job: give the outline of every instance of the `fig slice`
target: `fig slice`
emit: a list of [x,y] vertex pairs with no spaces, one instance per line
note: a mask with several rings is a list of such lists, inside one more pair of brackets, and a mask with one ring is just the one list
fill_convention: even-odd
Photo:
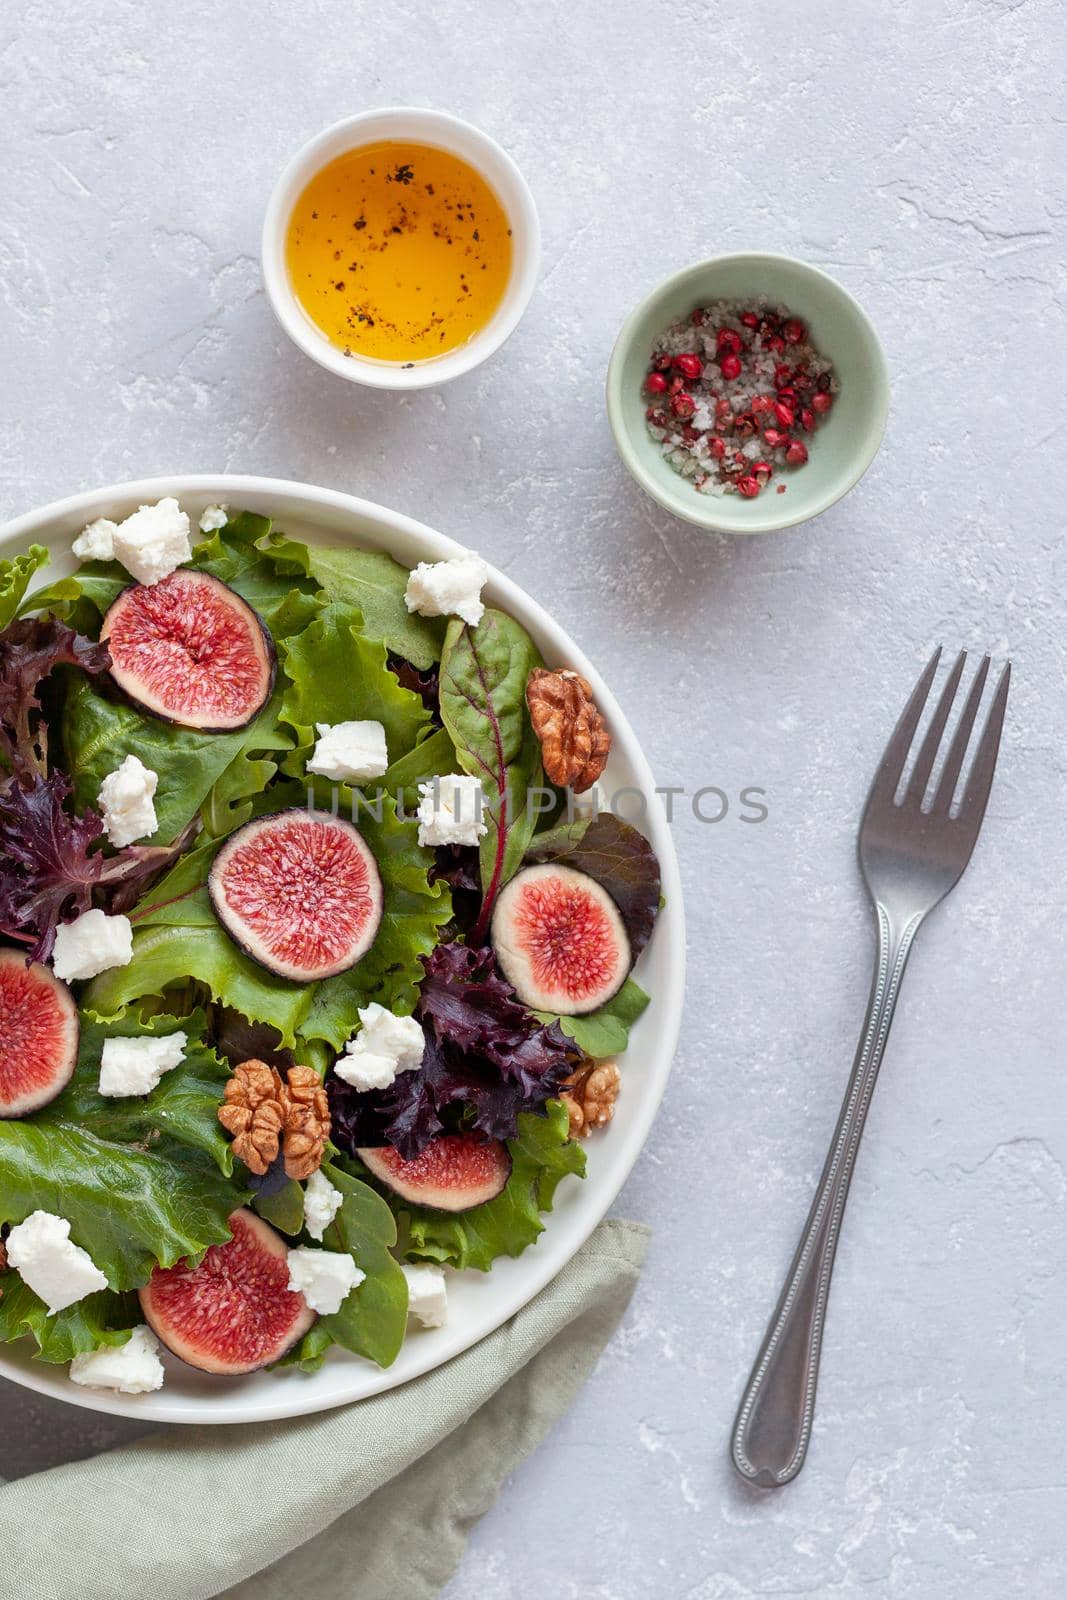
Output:
[[0,948],[0,1120],[23,1117],[47,1105],[59,1095],[72,1078],[77,1059],[80,1034],[78,1012],[70,990],[47,966],[36,962],[28,966],[23,952]]
[[230,937],[258,963],[277,976],[305,983],[333,976],[354,966],[371,948],[380,926],[383,906],[382,884],[375,859],[362,834],[350,823],[322,812],[296,808],[255,819],[236,831],[217,854],[207,884],[217,918]]
[[610,895],[595,879],[574,868],[549,862],[522,869],[506,886],[498,898],[491,925],[491,939],[498,963],[521,1001],[531,1009],[563,1015],[581,1015],[601,1007],[620,990],[634,960],[621,912]]
[[439,1210],[456,1213],[466,1211],[495,1198],[502,1193],[511,1175],[512,1161],[505,1145],[501,1141],[483,1139],[474,1133],[443,1135],[434,1139],[415,1160],[406,1160],[390,1146],[357,1149],[356,1154],[373,1176],[406,1201]]
[[139,1295],[144,1318],[167,1348],[188,1364],[206,1372],[225,1375],[244,1375],[277,1361],[302,1338],[316,1320],[303,1295],[289,1290],[288,1246],[279,1234],[252,1211],[242,1208],[229,1218],[233,1236],[228,1242],[210,1247],[196,1268],[183,1261],[170,1268],[156,1268]]
[[257,613],[234,591],[210,574],[180,568],[155,585],[132,585],[119,595],[105,614],[100,636],[111,652],[111,678],[133,703],[162,720],[206,732],[233,731],[250,723],[271,697],[276,667],[276,652],[269,632]]

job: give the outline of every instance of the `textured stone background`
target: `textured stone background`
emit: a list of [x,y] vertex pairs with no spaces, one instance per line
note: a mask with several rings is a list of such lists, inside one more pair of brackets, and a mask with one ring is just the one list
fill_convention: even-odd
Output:
[[[691,973],[684,1039],[663,1113],[619,1208],[655,1224],[651,1263],[626,1325],[573,1411],[476,1530],[450,1599],[521,1600],[532,1593],[610,1600],[882,1594],[925,1600],[1061,1597],[1067,1584],[1064,1350],[1067,1126],[1063,1096],[1064,634],[1065,114],[1053,67],[1065,46],[1057,0],[816,0],[808,5],[516,3],[158,0],[8,0],[0,16],[1,511],[12,514],[79,487],[171,469],[252,471],[308,479],[386,501],[478,546],[554,610],[612,681],[663,783],[762,784],[771,796],[766,824],[677,825],[688,899]],[[617,464],[600,400],[605,363],[622,316],[663,274],[705,254],[745,246],[783,248],[828,268],[860,296],[883,336],[894,378],[891,426],[876,466],[849,499],[809,528],[746,543],[700,536],[646,501]],[[272,180],[294,147],[328,121],[365,106],[406,101],[453,108],[501,138],[530,177],[545,227],[544,277],[523,325],[502,354],[470,379],[405,400],[350,387],[312,366],[278,334],[260,287],[257,232]],[[870,921],[854,862],[855,824],[875,758],[917,668],[940,640],[1015,659],[1010,725],[985,833],[968,877],[924,932],[910,972],[854,1187],[833,1295],[816,1432],[806,1473],[773,1499],[732,1479],[724,1448],[733,1409],[820,1167],[859,1027],[871,959]],[[3,1389],[0,1474],[103,1445],[122,1428]]]

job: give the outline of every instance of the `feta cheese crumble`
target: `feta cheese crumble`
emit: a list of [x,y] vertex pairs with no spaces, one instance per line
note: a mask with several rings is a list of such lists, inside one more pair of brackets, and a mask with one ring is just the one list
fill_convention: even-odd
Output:
[[484,614],[481,591],[489,576],[486,562],[473,551],[460,556],[436,563],[420,562],[410,573],[405,594],[407,610],[427,617],[456,614],[471,626],[476,626]]
[[408,1285],[408,1315],[423,1327],[434,1328],[443,1326],[447,1319],[448,1302],[445,1275],[440,1267],[427,1264],[401,1264],[401,1268]]
[[157,1087],[165,1073],[180,1065],[184,1059],[188,1041],[186,1032],[179,1030],[169,1035],[160,1037],[108,1038],[103,1042],[98,1091],[101,1096],[113,1098],[148,1095]]
[[45,1303],[49,1315],[54,1315],[91,1294],[108,1288],[107,1278],[98,1269],[86,1251],[70,1241],[71,1224],[66,1219],[38,1209],[10,1231],[6,1243],[9,1266],[17,1270],[25,1283]]
[[86,526],[80,535],[73,541],[72,552],[78,560],[84,562],[93,560],[110,561],[114,556],[113,538],[118,526],[108,518],[99,518]]
[[378,721],[347,721],[332,725],[325,723],[316,724],[319,736],[312,755],[307,762],[307,771],[335,782],[351,783],[381,777],[389,764],[384,726]]
[[84,913],[68,924],[61,924],[57,930],[52,962],[54,974],[64,981],[88,979],[112,968],[128,965],[132,958],[132,925],[125,915],[110,916],[95,908]]
[[389,1087],[399,1073],[416,1070],[422,1066],[425,1038],[420,1023],[412,1016],[397,1016],[374,1001],[368,1007],[358,1009],[361,1030],[345,1044],[345,1054],[335,1063],[334,1070],[337,1076],[361,1092]]
[[69,1377],[77,1385],[114,1390],[128,1394],[141,1394],[156,1391],[162,1387],[165,1374],[159,1355],[159,1343],[149,1327],[142,1325],[135,1328],[127,1342],[118,1346],[101,1346],[92,1351],[74,1356],[69,1369]]
[[463,774],[448,774],[419,784],[420,801],[417,814],[419,825],[418,844],[432,847],[449,844],[476,846],[489,829],[483,820],[484,798],[480,780],[475,776]]
[[192,553],[189,535],[189,520],[174,497],[165,497],[154,505],[144,505],[115,528],[112,539],[114,557],[141,583],[151,585],[161,581],[190,558]]
[[335,1062],[334,1071],[337,1076],[361,1093],[389,1087],[395,1080],[397,1073],[395,1061],[389,1056],[355,1048],[357,1041],[353,1040],[346,1047],[346,1055]]
[[326,1229],[333,1221],[343,1202],[343,1196],[320,1171],[316,1171],[308,1178],[304,1193],[304,1224],[309,1235],[321,1243]]
[[201,532],[209,533],[219,530],[225,526],[229,519],[228,507],[220,504],[208,506],[200,516],[198,525]]
[[109,840],[119,849],[156,832],[158,825],[154,804],[154,797],[158,783],[158,773],[145,766],[135,754],[128,754],[116,770],[107,774],[101,783],[98,800]]
[[364,1280],[366,1275],[356,1265],[350,1254],[298,1246],[288,1251],[289,1278],[288,1287],[290,1291],[302,1293],[307,1304],[312,1310],[322,1315],[331,1315],[337,1312],[350,1292]]

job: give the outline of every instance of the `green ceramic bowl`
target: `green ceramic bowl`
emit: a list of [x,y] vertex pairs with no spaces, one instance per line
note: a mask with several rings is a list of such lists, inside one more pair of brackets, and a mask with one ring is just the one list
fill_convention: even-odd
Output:
[[[663,282],[632,312],[616,340],[607,375],[607,411],[619,453],[632,476],[655,500],[677,516],[706,529],[741,534],[772,532],[804,522],[829,508],[856,484],[877,453],[885,429],[889,404],[889,380],[884,354],[873,326],[855,299],[838,283],[819,270],[789,257],[766,253],[740,253],[716,257],[685,269]],[[760,297],[786,306],[810,327],[816,347],[833,361],[842,388],[831,413],[812,438],[810,460],[803,468],[782,475],[787,491],[777,495],[774,484],[757,499],[702,494],[668,465],[646,428],[643,384],[655,338],[669,323],[721,298]]]

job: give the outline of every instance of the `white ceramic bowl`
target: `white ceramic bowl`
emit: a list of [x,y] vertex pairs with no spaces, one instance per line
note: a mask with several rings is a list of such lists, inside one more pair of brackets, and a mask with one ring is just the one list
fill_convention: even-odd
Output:
[[[288,163],[271,194],[262,231],[262,266],[267,293],[278,320],[297,345],[323,367],[351,381],[379,388],[410,390],[444,383],[472,370],[502,345],[521,319],[535,286],[540,256],[540,227],[531,191],[513,161],[491,137],[448,113],[405,107],[367,111],[332,125],[303,146]],[[486,179],[507,212],[512,230],[512,269],[503,299],[489,323],[463,345],[440,356],[408,363],[386,361],[346,354],[330,342],[304,310],[293,291],[286,263],[286,234],[294,205],[311,178],[332,160],[353,149],[381,140],[407,140],[449,150],[468,162]]]
[[[636,788],[647,800],[641,825],[659,855],[665,900],[653,938],[637,965],[636,976],[651,996],[650,1005],[633,1030],[616,1115],[609,1129],[587,1141],[587,1179],[565,1178],[541,1239],[519,1258],[498,1260],[488,1275],[472,1272],[451,1274],[449,1322],[444,1329],[411,1331],[395,1364],[386,1371],[345,1351],[334,1351],[318,1374],[288,1370],[231,1380],[208,1376],[168,1356],[166,1385],[158,1394],[130,1397],[71,1385],[64,1369],[35,1363],[27,1345],[0,1345],[0,1374],[29,1388],[95,1410],[170,1423],[244,1423],[312,1413],[387,1390],[441,1364],[477,1342],[518,1311],[560,1271],[606,1213],[639,1155],[663,1093],[677,1040],[684,991],[685,937],[680,879],[674,847],[650,769],[617,703],[590,663],[544,609],[502,573],[492,568],[486,598],[514,615],[531,633],[548,663],[574,667],[588,679],[613,731],[613,749],[602,792]],[[54,557],[44,579],[75,569],[69,544],[86,523],[100,516],[120,518],[140,504],[174,494],[194,522],[207,505],[221,503],[271,516],[293,536],[315,543],[351,543],[387,551],[406,565],[454,556],[462,547],[428,527],[386,508],[334,491],[260,477],[205,475],[142,480],[80,494],[19,518],[0,530],[0,556],[9,556],[36,541],[50,546]],[[633,818],[633,793],[626,800],[626,816]]]

